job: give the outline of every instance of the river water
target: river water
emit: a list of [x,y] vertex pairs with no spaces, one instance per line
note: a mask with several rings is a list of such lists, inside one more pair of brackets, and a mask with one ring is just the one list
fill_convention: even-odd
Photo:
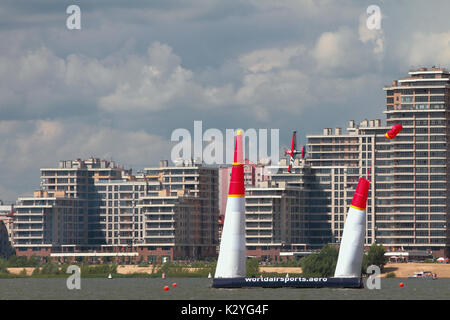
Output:
[[[0,279],[0,300],[142,300],[446,300],[450,299],[450,279],[427,280],[423,279],[381,279],[381,289],[347,289],[325,288],[315,289],[275,288],[217,289],[211,287],[211,280],[203,278],[169,278],[165,279],[145,278],[122,278],[112,279],[90,278],[81,279],[81,288],[68,290],[65,278],[53,279],[18,278],[14,279]],[[168,291],[163,290],[164,286],[170,286]],[[171,286],[176,282],[176,287]],[[400,287],[401,282],[404,286]]]

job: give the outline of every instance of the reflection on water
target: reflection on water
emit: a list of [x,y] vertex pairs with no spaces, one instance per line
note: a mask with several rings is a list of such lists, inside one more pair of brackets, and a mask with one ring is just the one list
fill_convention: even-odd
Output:
[[[81,290],[68,290],[66,284],[66,279],[35,279],[20,278],[16,279],[0,279],[0,299],[36,299],[40,300],[57,299],[80,300],[84,299],[93,300],[130,299],[149,300],[171,299],[182,300],[296,300],[372,300],[411,300],[415,299],[426,300],[450,299],[450,279],[427,280],[423,279],[381,279],[381,290],[323,288],[317,289],[275,288],[217,289],[211,288],[211,279],[194,278],[143,279],[139,278],[103,279],[81,278]],[[163,290],[164,286],[170,286],[168,291]],[[399,287],[400,282],[404,282],[404,287]],[[176,283],[177,287],[172,287],[172,283]]]

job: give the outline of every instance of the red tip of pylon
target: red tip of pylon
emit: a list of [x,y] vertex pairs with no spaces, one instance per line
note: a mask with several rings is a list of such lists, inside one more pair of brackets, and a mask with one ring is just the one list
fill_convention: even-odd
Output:
[[364,178],[360,178],[357,186],[351,203],[351,207],[361,210],[365,210],[367,205],[367,201],[368,193],[370,186],[370,181]]
[[237,133],[235,145],[234,163],[233,163],[231,175],[230,184],[228,196],[233,197],[241,197],[245,196],[244,175],[243,153],[242,146],[242,131],[238,129]]

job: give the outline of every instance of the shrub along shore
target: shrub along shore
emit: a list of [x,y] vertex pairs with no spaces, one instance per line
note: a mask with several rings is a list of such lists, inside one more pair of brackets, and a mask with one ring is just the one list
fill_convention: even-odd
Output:
[[[111,272],[112,278],[161,278],[164,270],[167,277],[175,277],[179,278],[192,277],[206,278],[210,272],[213,276],[215,269],[211,267],[205,268],[192,268],[189,266],[181,268],[177,267],[173,268],[168,266],[164,267],[160,266],[141,267],[129,265],[106,266],[107,268],[103,269],[105,266],[83,266],[79,265],[81,269],[81,274],[83,278],[106,278]],[[450,264],[424,263],[397,263],[395,264],[387,264],[385,267],[385,273],[381,274],[381,278],[388,277],[405,278],[411,276],[416,272],[423,271],[431,271],[437,274],[439,278],[450,278]],[[7,268],[7,272],[0,272],[0,279],[11,278],[66,278],[70,275],[66,273],[68,265],[58,266],[58,272],[54,269],[50,272],[48,267],[39,271],[34,268],[27,267],[23,268]],[[262,274],[266,277],[276,277],[283,276],[287,274],[292,277],[305,276],[300,268],[273,266],[261,266],[257,272],[248,273],[248,276],[258,276]],[[155,269],[153,273],[151,269]]]
[[[181,265],[169,263],[161,264],[133,266],[129,265],[124,266],[115,264],[94,265],[82,264],[76,264],[80,269],[82,278],[107,278],[110,274],[114,278],[129,278],[133,277],[152,278],[161,278],[163,274],[167,277],[208,277],[209,273],[214,274],[215,268],[215,264],[201,264]],[[39,266],[33,267],[12,267],[0,266],[0,278],[66,278],[70,275],[66,269],[72,264],[61,264],[50,262]],[[123,272],[122,268],[127,269],[127,272]],[[131,273],[129,267],[133,267]]]
[[[128,278],[132,277],[151,278],[161,278],[163,274],[167,277],[195,277],[204,278],[215,274],[216,262],[194,262],[190,264],[171,263],[173,262],[150,264],[143,262],[137,265],[102,264],[92,265],[85,262],[76,264],[81,268],[81,276],[85,278],[106,278],[110,274],[115,278]],[[247,259],[247,276],[278,276],[288,274],[293,277],[333,277],[338,255],[338,248],[331,246],[326,246],[318,253],[299,259],[293,259],[269,266],[261,266],[256,258]],[[49,261],[42,263],[40,258],[32,257],[28,259],[24,257],[10,256],[8,260],[0,258],[0,278],[22,278],[26,277],[39,278],[68,278],[67,268],[72,264],[66,263],[62,264]],[[384,255],[384,249],[379,245],[372,245],[368,252],[363,256],[362,271],[363,276],[368,266],[374,264],[380,266],[382,277],[408,277],[419,271],[431,271],[437,274],[439,278],[450,278],[450,264],[426,263],[419,263],[413,264],[409,263],[387,264],[387,259]]]

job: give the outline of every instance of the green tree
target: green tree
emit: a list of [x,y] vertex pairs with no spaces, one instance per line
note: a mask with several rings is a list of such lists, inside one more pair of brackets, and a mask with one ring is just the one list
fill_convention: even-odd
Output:
[[7,266],[10,267],[15,267],[17,263],[17,257],[16,255],[12,255],[8,258],[7,262]]
[[257,258],[251,258],[246,260],[246,272],[247,276],[257,276],[257,275],[259,272],[259,263]]
[[9,273],[7,269],[7,261],[5,259],[1,258],[0,259],[0,273]]
[[397,275],[393,272],[390,272],[386,274],[386,278],[395,278],[396,276]]
[[32,275],[39,275],[40,273],[40,267],[35,267],[32,273]]
[[49,262],[43,265],[40,271],[40,274],[45,275],[55,275],[60,274],[59,266],[55,263]]
[[40,257],[39,259],[36,255],[32,255],[28,260],[28,266],[31,267],[35,267],[39,265],[40,263]]
[[329,277],[333,276],[336,267],[338,255],[338,250],[335,246],[327,245],[321,249],[320,253],[316,254],[312,254],[308,256],[301,259],[301,266],[303,275],[309,277]]
[[27,257],[25,256],[20,256],[12,255],[8,258],[7,265],[8,263],[8,267],[26,267],[30,266],[30,263]]
[[373,243],[366,254],[363,256],[362,271],[364,273],[366,272],[367,268],[371,265],[375,265],[379,267],[382,273],[384,270],[384,265],[387,263],[388,259],[385,255],[385,250],[383,246]]

